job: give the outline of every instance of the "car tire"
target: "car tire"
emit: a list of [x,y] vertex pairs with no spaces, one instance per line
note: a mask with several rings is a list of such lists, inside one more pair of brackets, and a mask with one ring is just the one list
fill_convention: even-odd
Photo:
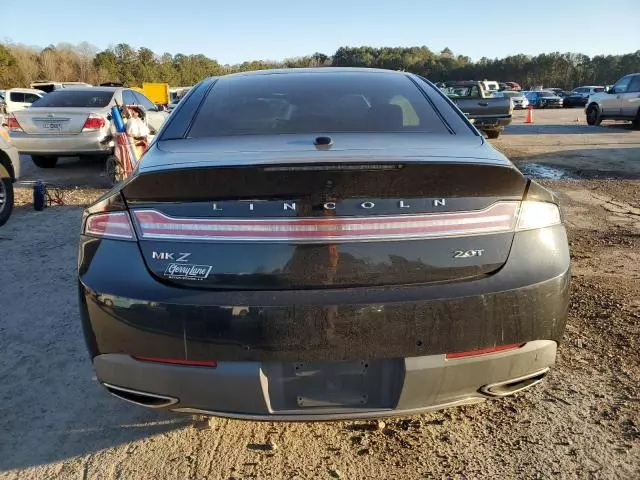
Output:
[[488,138],[491,139],[496,139],[500,136],[501,132],[501,130],[489,130],[484,133],[486,133]]
[[41,156],[33,156],[31,157],[34,164],[40,168],[54,168],[58,162],[58,158],[54,156]]
[[120,163],[115,155],[111,155],[106,158],[105,165],[105,175],[108,180],[111,184],[113,186],[125,179],[126,175]]
[[637,130],[640,130],[640,109],[639,109],[634,120],[632,122],[632,127]]
[[4,225],[8,220],[11,215],[13,208],[14,202],[14,198],[13,183],[11,178],[2,178],[0,181],[0,226]]
[[587,124],[591,126],[595,126],[600,125],[602,121],[598,105],[592,104],[587,108],[586,115]]

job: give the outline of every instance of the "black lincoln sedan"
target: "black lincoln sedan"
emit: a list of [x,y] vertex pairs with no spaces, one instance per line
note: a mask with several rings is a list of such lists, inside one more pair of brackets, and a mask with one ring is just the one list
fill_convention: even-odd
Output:
[[180,102],[131,176],[84,211],[77,266],[80,308],[85,338],[97,378],[112,395],[146,407],[247,419],[308,420],[380,417],[462,405],[510,395],[540,382],[553,364],[565,326],[569,286],[569,251],[555,195],[523,176],[507,158],[493,148],[446,96],[427,80],[413,74],[380,70],[323,68],[242,73],[202,81]]

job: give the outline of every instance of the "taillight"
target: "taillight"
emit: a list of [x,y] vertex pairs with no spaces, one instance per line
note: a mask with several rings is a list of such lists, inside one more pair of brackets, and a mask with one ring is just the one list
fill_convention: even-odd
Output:
[[523,201],[521,204],[516,231],[524,230],[537,229],[556,225],[561,223],[561,217],[559,208],[556,204],[544,202],[530,201]]
[[91,113],[88,117],[83,126],[83,131],[92,130],[98,130],[102,128],[106,125],[106,119],[99,115]]
[[7,126],[8,131],[23,131],[23,130],[16,118],[13,114],[10,114],[7,118],[6,122]]
[[84,234],[99,237],[126,240],[135,240],[135,236],[128,212],[119,211],[121,212],[112,212],[96,213],[88,216],[85,221]]
[[520,348],[526,344],[523,343],[516,344],[510,344],[487,348],[468,351],[449,353],[446,354],[446,359],[456,359],[461,358],[478,356],[491,354],[510,350],[514,350]]
[[141,239],[179,239],[221,241],[266,242],[292,242],[309,243],[320,242],[379,241],[399,239],[412,239],[487,234],[513,231],[518,208],[518,202],[499,202],[483,210],[478,211],[394,216],[362,217],[322,217],[314,218],[268,219],[178,218],[168,216],[156,210],[138,210],[133,212]]

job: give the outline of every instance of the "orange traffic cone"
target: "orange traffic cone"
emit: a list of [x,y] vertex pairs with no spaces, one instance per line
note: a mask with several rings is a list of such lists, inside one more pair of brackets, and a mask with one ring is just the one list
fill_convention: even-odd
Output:
[[533,108],[530,104],[528,107],[528,111],[527,116],[524,122],[526,124],[532,124],[534,123],[533,118]]

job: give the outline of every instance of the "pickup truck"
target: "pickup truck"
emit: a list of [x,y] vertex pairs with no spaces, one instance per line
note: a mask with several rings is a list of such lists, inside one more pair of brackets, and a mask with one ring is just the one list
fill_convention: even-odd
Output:
[[502,97],[492,97],[490,93],[484,90],[481,82],[469,81],[461,81],[457,82],[445,82],[444,86],[442,90],[474,124],[478,129],[486,133],[487,137],[493,139],[498,138],[505,126],[511,123],[513,107],[510,98]]

